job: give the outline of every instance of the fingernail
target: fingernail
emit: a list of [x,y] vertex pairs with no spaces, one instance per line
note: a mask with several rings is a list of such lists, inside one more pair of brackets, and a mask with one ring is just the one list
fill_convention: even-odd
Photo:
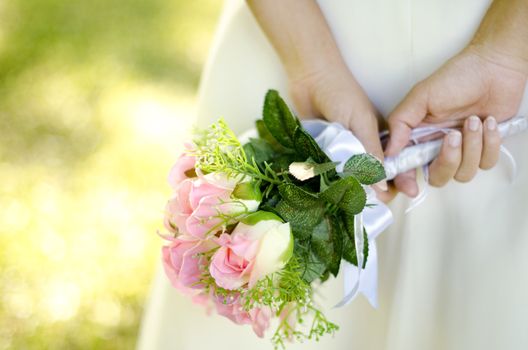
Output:
[[472,131],[478,131],[480,127],[481,122],[479,118],[480,117],[475,116],[471,116],[469,119],[469,129]]
[[456,148],[460,146],[461,142],[461,133],[457,131],[451,131],[448,135],[448,142],[451,147]]
[[388,186],[386,181],[384,179],[383,181],[376,183],[375,186],[380,190],[384,192],[387,192],[388,190]]
[[496,129],[497,125],[496,119],[492,116],[489,116],[485,121],[487,129],[491,131]]

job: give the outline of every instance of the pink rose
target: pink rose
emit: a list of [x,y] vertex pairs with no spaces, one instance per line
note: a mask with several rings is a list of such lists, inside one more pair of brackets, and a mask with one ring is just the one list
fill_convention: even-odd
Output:
[[258,211],[249,215],[240,221],[231,234],[222,234],[216,242],[221,246],[212,258],[209,270],[217,285],[223,288],[231,290],[237,289],[247,284],[250,289],[261,279],[267,275],[283,268],[292,255],[293,251],[293,240],[289,224],[284,222],[276,215],[268,212]]
[[163,223],[165,228],[170,232],[175,235],[180,232],[176,223],[177,223],[179,219],[179,215],[176,214],[180,209],[177,199],[174,197],[168,201],[165,208],[165,214]]
[[[250,183],[244,182],[240,183],[235,178],[228,178],[224,174],[211,173],[194,178],[186,178],[178,184],[175,196],[167,203],[165,225],[170,232],[191,235],[198,238],[205,238],[207,234],[213,234],[223,229],[225,225],[236,222],[236,217],[248,212],[255,211],[260,203],[261,195],[257,188]],[[248,186],[252,191],[247,190]]]
[[218,314],[230,319],[233,322],[237,324],[250,324],[251,320],[250,316],[248,312],[244,310],[242,305],[238,294],[237,294],[226,297],[220,296],[212,297],[217,310]]
[[210,269],[211,276],[215,279],[217,285],[223,288],[231,290],[239,288],[249,282],[250,277],[253,266],[257,247],[258,249],[258,240],[253,240],[241,235],[236,235],[223,234],[217,241],[222,247],[214,254],[211,262]]
[[202,275],[206,269],[208,261],[199,254],[209,251],[217,246],[214,242],[210,241],[199,240],[193,237],[185,236],[179,236],[170,240],[172,241],[167,245],[162,247],[162,261],[165,272],[173,286],[185,292],[192,292],[192,289],[199,289],[203,287],[199,282]]
[[250,315],[252,327],[257,336],[264,337],[264,332],[269,328],[270,324],[270,320],[272,316],[272,312],[270,307],[262,307],[260,308],[255,308],[251,309],[249,313]]
[[184,180],[188,178],[192,178],[196,177],[195,167],[196,159],[194,156],[190,155],[194,148],[193,144],[185,143],[185,151],[180,156],[170,171],[168,178],[168,183],[174,188],[172,189],[177,189],[178,185]]
[[272,315],[271,307],[266,306],[259,308],[254,308],[249,311],[245,311],[238,296],[233,296],[226,299],[222,297],[218,297],[214,299],[218,314],[228,318],[233,322],[237,324],[251,324],[254,331],[259,337],[263,337],[265,331],[269,328]]

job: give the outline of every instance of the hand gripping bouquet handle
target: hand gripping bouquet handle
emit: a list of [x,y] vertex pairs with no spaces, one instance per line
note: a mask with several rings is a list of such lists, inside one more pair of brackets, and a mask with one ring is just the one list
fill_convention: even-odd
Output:
[[[442,144],[442,139],[422,143],[404,148],[397,156],[385,158],[384,164],[387,180],[394,179],[397,175],[407,171],[427,164],[436,158],[440,151]],[[520,133],[528,128],[528,120],[522,116],[518,116],[504,122],[498,124],[498,129],[500,134],[503,139],[513,136]],[[416,135],[438,131],[441,131],[442,129],[428,127],[416,129],[412,132]]]

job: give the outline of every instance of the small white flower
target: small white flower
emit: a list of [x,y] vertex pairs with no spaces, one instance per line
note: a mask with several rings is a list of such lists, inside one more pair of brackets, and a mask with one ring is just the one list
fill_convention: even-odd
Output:
[[307,180],[316,176],[314,169],[314,165],[310,163],[304,162],[294,162],[290,164],[289,169],[290,174],[291,174],[296,178],[301,181],[303,181]]

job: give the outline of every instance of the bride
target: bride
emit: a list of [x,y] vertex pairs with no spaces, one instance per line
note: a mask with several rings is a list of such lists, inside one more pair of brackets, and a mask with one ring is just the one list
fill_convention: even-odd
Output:
[[[510,185],[508,162],[498,161],[501,141],[496,129],[496,124],[518,114],[528,114],[528,94],[525,89],[528,72],[528,3],[524,0],[368,0],[248,0],[231,0],[226,3],[212,52],[203,76],[199,98],[198,125],[205,127],[221,115],[236,132],[247,130],[260,115],[263,97],[267,89],[274,88],[291,97],[290,104],[302,117],[319,117],[340,122],[353,131],[369,151],[381,158],[383,154],[377,131],[388,124],[392,139],[385,150],[386,155],[395,155],[408,143],[410,129],[425,124],[460,128],[445,135],[441,153],[430,166],[429,184],[443,189],[430,188],[428,198],[408,215],[402,214],[409,203],[403,195],[390,203],[396,223],[378,239],[379,265],[379,306],[375,310],[361,297],[347,307],[327,310],[327,317],[341,326],[335,337],[325,337],[319,343],[293,344],[289,348],[362,349],[528,349],[528,215],[528,152],[528,136],[521,135],[505,141],[516,161],[517,179]],[[219,316],[207,316],[201,306],[195,305],[172,289],[160,271],[145,314],[138,349],[270,349],[270,341],[257,338],[248,327],[237,326]],[[408,172],[389,184],[381,183],[376,186],[379,198],[389,202],[397,191],[414,198],[419,192],[415,172]],[[319,291],[330,306],[339,300],[339,280],[334,280]]]

